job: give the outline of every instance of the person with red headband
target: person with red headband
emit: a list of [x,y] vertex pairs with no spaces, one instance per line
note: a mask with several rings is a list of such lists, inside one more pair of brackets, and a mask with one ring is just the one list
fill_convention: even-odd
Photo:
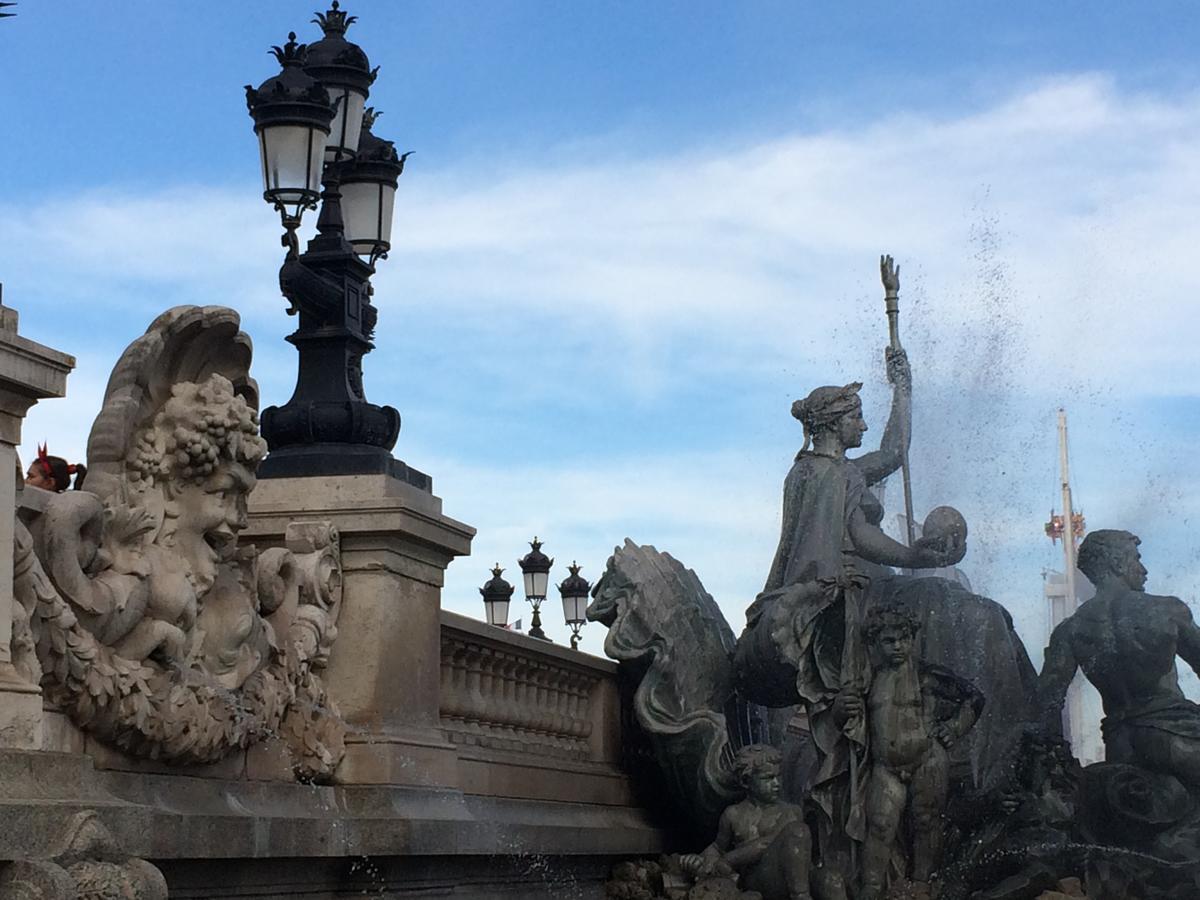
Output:
[[57,493],[72,487],[71,476],[75,476],[73,488],[80,489],[87,471],[83,464],[70,464],[61,457],[48,455],[46,444],[38,446],[38,455],[28,470],[25,480],[26,484]]

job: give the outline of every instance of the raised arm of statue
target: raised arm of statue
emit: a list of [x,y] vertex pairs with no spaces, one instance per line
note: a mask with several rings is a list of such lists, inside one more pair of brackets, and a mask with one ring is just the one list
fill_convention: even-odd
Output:
[[883,434],[879,450],[857,457],[853,461],[862,473],[868,485],[877,483],[900,468],[911,439],[911,372],[906,353],[903,349],[888,347],[885,351],[888,380],[893,386],[893,400],[890,415]]
[[1061,737],[1061,712],[1068,690],[1077,670],[1078,665],[1071,646],[1070,635],[1073,624],[1069,618],[1054,629],[1044,656],[1044,661],[1037,685],[1037,704],[1042,726],[1046,734]]

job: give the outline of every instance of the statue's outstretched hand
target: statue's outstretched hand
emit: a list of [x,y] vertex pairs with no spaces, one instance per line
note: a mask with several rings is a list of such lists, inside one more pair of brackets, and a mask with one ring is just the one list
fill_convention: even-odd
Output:
[[966,551],[966,539],[955,534],[930,537],[922,537],[915,542],[913,548],[916,552],[920,563],[916,568],[937,568],[954,566],[964,558]]
[[911,391],[912,378],[910,366],[905,349],[888,346],[885,350],[885,355],[887,378],[889,383],[905,391]]
[[880,261],[881,279],[884,287],[886,296],[898,296],[899,288],[899,266],[895,265],[893,258],[889,255],[881,255]]

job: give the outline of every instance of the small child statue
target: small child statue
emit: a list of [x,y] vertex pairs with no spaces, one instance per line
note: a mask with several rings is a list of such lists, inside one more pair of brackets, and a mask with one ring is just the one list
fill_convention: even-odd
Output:
[[[902,605],[888,603],[871,609],[862,625],[862,636],[870,655],[873,673],[865,701],[871,764],[866,793],[867,836],[863,853],[859,900],[876,900],[883,895],[886,872],[903,813],[908,809],[912,816],[911,878],[918,890],[928,890],[929,881],[940,863],[943,827],[942,819],[949,788],[949,762],[946,748],[966,734],[977,720],[985,699],[973,685],[941,667],[926,664],[914,657],[914,640],[920,624]],[[849,713],[861,712],[861,699],[845,698],[841,707]]]
[[746,798],[726,808],[719,819],[718,832],[713,843],[700,854],[685,855],[680,861],[683,868],[695,877],[703,878],[736,872],[739,876],[739,889],[760,893],[764,900],[811,900],[810,879],[817,888],[817,900],[845,900],[845,888],[840,876],[812,867],[811,835],[803,820],[802,807],[780,800],[780,775],[781,755],[777,749],[764,745],[751,745],[740,749],[734,760],[735,773],[747,793]]

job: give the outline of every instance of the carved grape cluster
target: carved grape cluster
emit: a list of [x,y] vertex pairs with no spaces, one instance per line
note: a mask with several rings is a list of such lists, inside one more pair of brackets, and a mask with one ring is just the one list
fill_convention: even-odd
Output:
[[266,453],[266,443],[258,434],[257,415],[242,397],[235,395],[231,381],[214,373],[203,383],[179,382],[172,387],[172,395],[156,415],[152,423],[139,434],[127,462],[130,475],[134,480],[199,482],[211,475],[222,461],[238,462],[253,469]]

